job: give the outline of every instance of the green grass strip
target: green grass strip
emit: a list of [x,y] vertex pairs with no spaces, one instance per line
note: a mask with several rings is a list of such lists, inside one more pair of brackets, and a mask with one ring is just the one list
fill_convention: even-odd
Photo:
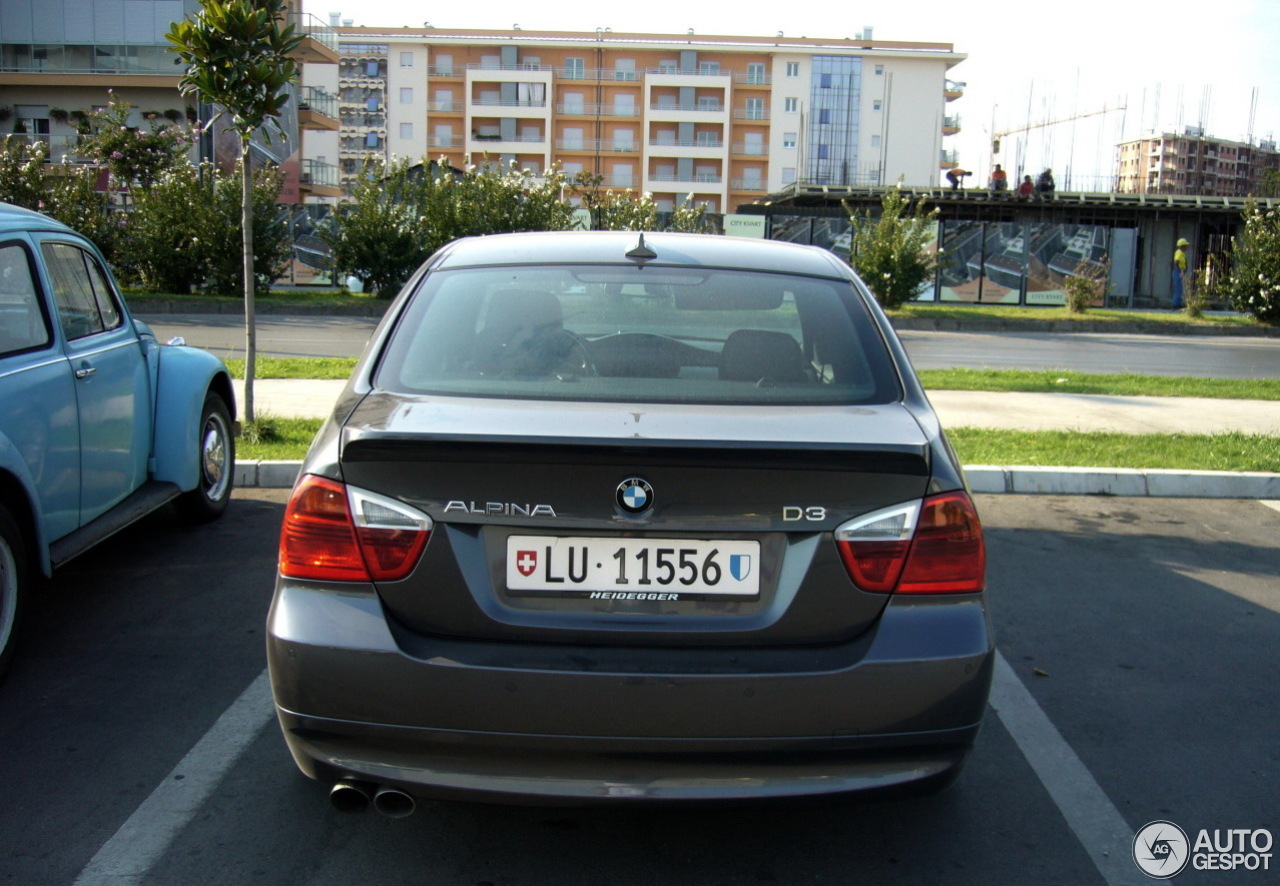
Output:
[[[348,378],[357,363],[356,358],[280,358],[258,357],[255,362],[255,379],[301,379],[344,380]],[[244,359],[237,358],[224,361],[233,377],[239,379],[244,379]]]
[[1051,431],[1030,432],[1010,430],[962,427],[948,429],[947,434],[963,464],[1052,466],[1069,467],[1160,468],[1182,470],[1249,471],[1280,472],[1280,437],[1236,432],[1208,435],[1180,434],[1128,434],[1107,432]]
[[1064,370],[1041,370],[1037,371],[972,369],[930,369],[917,372],[926,390],[949,390],[1090,394],[1118,396],[1166,396],[1235,399],[1280,400],[1280,379],[1227,379],[1157,376],[1130,374],[1095,374]]

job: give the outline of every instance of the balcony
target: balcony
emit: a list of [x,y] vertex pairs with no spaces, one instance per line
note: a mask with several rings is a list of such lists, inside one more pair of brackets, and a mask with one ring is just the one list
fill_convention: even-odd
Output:
[[445,100],[432,100],[427,102],[427,108],[429,113],[438,114],[461,114],[464,110],[464,104],[461,100],[447,99]]
[[451,135],[432,135],[428,136],[427,143],[429,148],[438,149],[462,149],[465,145],[465,141],[461,135]]
[[944,136],[948,136],[956,134],[961,130],[961,121],[959,115],[953,115],[949,116],[944,116],[942,124],[942,132]]
[[582,68],[562,66],[554,69],[556,80],[563,80],[587,82],[638,82],[640,74],[635,71],[628,71],[604,68]]
[[621,105],[614,103],[594,104],[562,103],[555,106],[556,115],[565,116],[606,117],[639,117],[640,111],[633,105]]
[[940,153],[940,168],[946,170],[958,167],[958,152],[954,150],[942,150]]
[[765,156],[769,153],[767,147],[763,144],[758,144],[734,143],[732,147],[732,153],[736,155],[751,156]]
[[734,191],[762,192],[766,190],[766,185],[763,180],[756,178],[749,178],[745,179],[732,179],[730,188]]
[[338,99],[335,95],[315,86],[301,86],[297,97],[299,126],[304,129],[318,131],[334,131],[339,129],[338,110]]
[[342,195],[338,168],[336,165],[309,159],[302,159],[299,180],[299,189],[305,195],[337,197]]
[[176,88],[184,70],[177,64],[178,58],[167,46],[96,43],[88,44],[0,44],[0,80],[5,86],[46,85],[69,81],[69,76],[74,76],[76,85],[101,86],[140,85]]
[[725,144],[723,140],[705,141],[671,140],[665,141],[651,138],[648,144],[648,155],[653,156],[676,157],[691,157],[697,159],[720,159],[724,157],[725,151]]
[[766,108],[748,107],[740,108],[733,108],[733,120],[758,121],[768,121],[770,118],[770,111]]
[[944,89],[944,96],[947,101],[953,101],[962,97],[966,87],[966,83],[947,79],[945,82]]
[[635,140],[625,139],[557,139],[555,146],[557,151],[593,153],[601,152],[616,153],[639,153],[639,148]]
[[296,53],[296,59],[306,63],[321,63],[336,64],[340,62],[339,51],[339,38],[336,30],[323,23],[320,19],[310,13],[295,12],[287,14],[287,20],[304,38]]
[[[671,173],[655,173],[647,176],[648,180],[655,183],[666,184],[701,185],[719,185],[723,183],[723,177],[718,174],[696,173],[691,176],[682,176]],[[664,188],[664,190],[671,190],[674,188]]]

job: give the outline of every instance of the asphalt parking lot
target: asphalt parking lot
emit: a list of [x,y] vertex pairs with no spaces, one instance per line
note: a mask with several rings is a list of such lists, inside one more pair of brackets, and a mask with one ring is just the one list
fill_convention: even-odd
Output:
[[[990,600],[1002,659],[986,724],[966,774],[951,792],[927,799],[684,809],[563,810],[426,803],[408,820],[332,811],[320,788],[297,774],[272,721],[264,679],[263,627],[272,584],[276,537],[287,489],[241,490],[222,522],[192,531],[158,513],[65,568],[31,609],[22,655],[0,692],[0,751],[7,792],[0,810],[0,882],[22,883],[503,884],[997,883],[1076,884],[1149,882],[1131,859],[1134,833],[1154,819],[1177,823],[1193,842],[1200,830],[1230,840],[1229,830],[1280,832],[1280,706],[1274,688],[1280,641],[1280,504],[1253,501],[999,495],[977,498],[988,535]],[[1270,857],[1267,870],[1184,870],[1175,882],[1232,884],[1276,881]]]

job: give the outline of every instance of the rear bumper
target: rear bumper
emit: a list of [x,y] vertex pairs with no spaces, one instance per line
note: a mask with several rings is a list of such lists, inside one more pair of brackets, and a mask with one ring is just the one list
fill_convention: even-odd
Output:
[[496,644],[415,638],[411,655],[393,633],[375,596],[281,583],[269,619],[268,657],[279,719],[289,748],[303,772],[326,783],[346,778],[395,786],[419,796],[504,800],[595,801],[722,799],[826,794],[896,786],[927,779],[944,779],[962,763],[979,730],[991,679],[992,641],[983,598],[892,600],[873,630],[852,644],[812,650],[648,650]]

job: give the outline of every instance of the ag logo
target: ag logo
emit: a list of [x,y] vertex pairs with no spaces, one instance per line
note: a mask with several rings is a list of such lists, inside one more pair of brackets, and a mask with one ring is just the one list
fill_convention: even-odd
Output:
[[1177,825],[1171,822],[1160,820],[1145,825],[1136,833],[1133,844],[1133,858],[1140,870],[1153,879],[1169,879],[1180,873],[1188,863],[1190,846],[1185,832]]

